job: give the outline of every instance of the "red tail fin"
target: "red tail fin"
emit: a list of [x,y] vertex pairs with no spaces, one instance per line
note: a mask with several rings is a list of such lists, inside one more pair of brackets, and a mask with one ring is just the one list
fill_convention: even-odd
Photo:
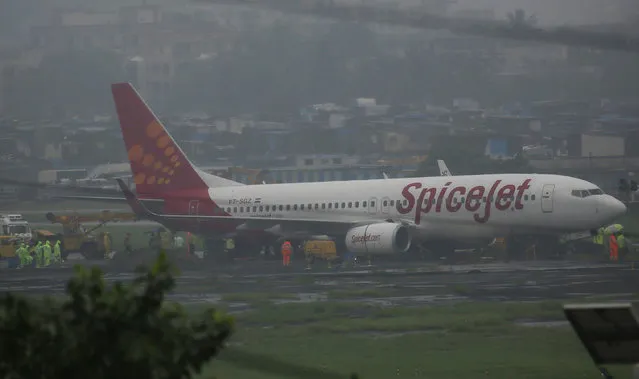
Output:
[[117,83],[112,85],[112,92],[136,187],[137,195],[155,195],[176,190],[202,188],[207,188],[206,184],[162,124],[130,83]]

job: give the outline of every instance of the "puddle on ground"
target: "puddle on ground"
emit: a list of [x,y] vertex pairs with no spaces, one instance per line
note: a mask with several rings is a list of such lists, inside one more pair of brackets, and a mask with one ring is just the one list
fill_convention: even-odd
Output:
[[443,329],[439,329],[433,328],[434,329],[417,330],[413,330],[397,332],[373,331],[363,331],[353,332],[352,334],[368,337],[376,338],[393,338],[411,335],[427,334],[436,333],[443,331]]
[[517,288],[518,286],[514,284],[494,284],[492,285],[484,285],[483,284],[482,289],[489,290],[503,290]]
[[297,293],[298,299],[277,299],[273,300],[273,303],[278,305],[280,304],[303,303],[307,303],[318,302],[327,300],[327,295],[324,293]]
[[589,294],[592,296],[596,296],[599,298],[631,298],[637,295],[634,293],[610,293],[608,294]]
[[612,283],[615,281],[607,280],[591,280],[587,281],[574,281],[566,283],[563,283],[563,285],[588,285],[600,283]]
[[324,286],[336,286],[340,284],[339,282],[334,280],[332,281],[327,281],[317,280],[319,281],[315,281],[316,286],[317,285]]
[[401,284],[400,282],[399,287],[403,288],[424,289],[435,289],[446,288],[449,286],[443,285],[423,284]]
[[219,303],[223,297],[219,295],[205,294],[171,294],[166,297],[168,298],[186,302],[213,303]]
[[363,302],[374,305],[382,305],[387,306],[403,304],[422,304],[439,302],[456,301],[468,300],[469,298],[465,296],[447,295],[423,295],[419,296],[407,296],[395,297],[373,298],[368,298],[358,299]]
[[567,321],[560,320],[550,321],[544,321],[524,320],[516,321],[514,323],[519,326],[534,327],[544,327],[549,328],[569,326],[571,324]]

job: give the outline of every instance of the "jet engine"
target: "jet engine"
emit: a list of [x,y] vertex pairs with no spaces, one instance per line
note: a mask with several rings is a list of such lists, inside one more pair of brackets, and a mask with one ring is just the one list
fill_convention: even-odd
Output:
[[357,254],[393,254],[406,252],[410,247],[412,238],[410,234],[409,230],[406,226],[394,223],[377,223],[353,228],[346,233],[346,246],[349,252]]

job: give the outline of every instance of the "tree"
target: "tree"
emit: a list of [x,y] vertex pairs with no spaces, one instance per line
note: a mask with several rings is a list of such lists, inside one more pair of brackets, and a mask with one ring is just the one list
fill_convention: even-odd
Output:
[[165,254],[161,254],[151,270],[138,269],[138,276],[130,286],[119,283],[107,289],[101,271],[96,268],[89,270],[76,267],[76,275],[67,284],[67,296],[62,302],[47,298],[42,301],[6,293],[0,300],[0,372],[4,378],[67,378],[76,377],[111,378],[187,378],[200,371],[203,365],[218,354],[233,331],[233,320],[214,309],[207,309],[197,318],[191,319],[179,305],[164,303],[165,295],[174,287],[173,268],[168,262]]

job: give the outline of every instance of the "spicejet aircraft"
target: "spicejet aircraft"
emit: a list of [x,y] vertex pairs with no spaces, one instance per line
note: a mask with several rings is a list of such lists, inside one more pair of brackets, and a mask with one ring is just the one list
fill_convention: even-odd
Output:
[[383,179],[378,180],[246,185],[206,173],[194,166],[130,83],[112,84],[112,91],[136,187],[135,196],[122,181],[118,181],[130,205],[139,216],[159,222],[172,230],[188,231],[214,237],[247,232],[270,233],[281,236],[308,235],[328,235],[343,241],[350,252],[362,254],[389,254],[406,252],[413,242],[422,242],[530,234],[553,235],[597,228],[610,222],[627,211],[625,205],[593,184],[580,179],[558,175],[512,174]]

